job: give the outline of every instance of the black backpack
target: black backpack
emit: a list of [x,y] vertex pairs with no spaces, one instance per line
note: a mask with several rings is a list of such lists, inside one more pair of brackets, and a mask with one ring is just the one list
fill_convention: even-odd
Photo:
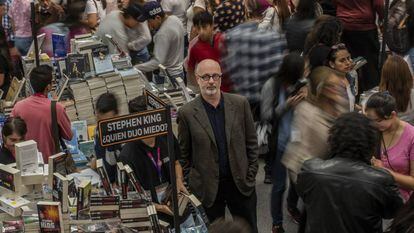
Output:
[[390,7],[388,17],[388,24],[387,29],[384,33],[384,38],[386,43],[390,50],[396,53],[401,54],[405,54],[410,48],[410,42],[409,33],[406,24],[408,17],[406,6],[406,0],[394,0]]

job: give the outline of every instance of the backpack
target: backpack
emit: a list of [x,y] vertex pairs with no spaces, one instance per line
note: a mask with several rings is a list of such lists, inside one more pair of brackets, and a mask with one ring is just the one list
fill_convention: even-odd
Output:
[[406,0],[395,0],[390,6],[388,18],[388,24],[387,29],[384,33],[384,38],[389,49],[394,52],[400,54],[404,54],[410,49],[409,36],[408,30],[406,26],[406,22],[408,18],[408,15],[406,9]]

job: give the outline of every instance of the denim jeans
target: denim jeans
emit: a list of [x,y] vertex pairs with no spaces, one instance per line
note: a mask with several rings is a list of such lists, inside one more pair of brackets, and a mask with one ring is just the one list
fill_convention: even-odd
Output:
[[286,188],[286,182],[287,172],[285,166],[281,163],[281,159],[284,151],[277,150],[277,152],[273,162],[271,173],[272,180],[271,205],[272,225],[281,225],[283,222],[283,195]]
[[[15,46],[18,50],[19,52],[22,56],[26,56],[31,45],[32,41],[32,37],[15,37],[14,40]],[[40,47],[39,48],[40,50]]]
[[133,65],[141,63],[144,63],[150,60],[151,57],[147,48],[146,46],[145,48],[139,51],[130,51],[129,54],[130,52],[131,61]]

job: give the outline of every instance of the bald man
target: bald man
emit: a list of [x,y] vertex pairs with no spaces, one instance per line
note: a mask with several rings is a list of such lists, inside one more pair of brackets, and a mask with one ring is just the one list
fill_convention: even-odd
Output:
[[213,60],[207,59],[200,62],[195,69],[196,80],[201,94],[192,101],[180,108],[178,115],[178,135],[182,158],[190,162],[189,184],[191,192],[195,194],[201,201],[211,222],[225,215],[226,205],[232,214],[243,218],[251,225],[252,232],[257,233],[257,228],[255,180],[258,167],[257,159],[258,155],[257,140],[252,114],[247,99],[242,96],[220,92],[222,72],[219,64]]

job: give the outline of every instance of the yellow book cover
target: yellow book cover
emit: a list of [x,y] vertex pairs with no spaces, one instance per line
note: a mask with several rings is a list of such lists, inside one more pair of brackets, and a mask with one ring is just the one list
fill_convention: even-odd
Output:
[[88,128],[88,139],[90,140],[94,140],[95,133],[96,127],[96,125],[89,125]]

